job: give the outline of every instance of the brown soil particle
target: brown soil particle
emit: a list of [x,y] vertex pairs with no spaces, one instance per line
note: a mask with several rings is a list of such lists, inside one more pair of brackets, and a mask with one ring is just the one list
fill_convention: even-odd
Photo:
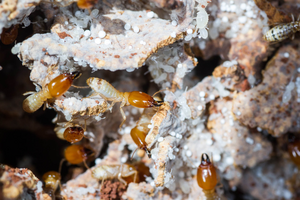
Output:
[[127,187],[122,183],[118,181],[112,180],[107,180],[105,181],[104,181],[101,189],[101,193],[100,195],[101,199],[106,200],[113,200],[122,199],[122,196],[125,192]]

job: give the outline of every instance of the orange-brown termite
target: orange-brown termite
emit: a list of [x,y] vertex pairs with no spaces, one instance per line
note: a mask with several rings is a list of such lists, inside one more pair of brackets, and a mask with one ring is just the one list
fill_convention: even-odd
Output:
[[59,172],[54,171],[50,171],[46,173],[45,173],[42,178],[45,184],[45,188],[44,189],[47,194],[53,199],[55,199],[55,193],[58,187],[59,185],[60,187],[61,176]]
[[[147,148],[146,137],[150,129],[149,126],[151,124],[151,120],[154,114],[155,114],[155,110],[154,109],[152,110],[144,110],[144,111],[136,125],[131,131],[130,136],[131,134],[132,139],[138,147],[146,152],[149,158],[151,158],[151,153],[149,149]],[[133,158],[135,151],[132,156]]]
[[127,92],[120,92],[109,83],[103,79],[92,77],[88,79],[87,80],[87,84],[98,94],[107,101],[112,101],[111,107],[117,102],[121,102],[120,109],[123,119],[123,121],[120,126],[121,127],[126,120],[126,117],[122,107],[130,105],[140,108],[149,108],[158,106],[162,106],[161,101],[156,101],[154,98],[147,94],[142,92],[137,91]]
[[27,92],[23,94],[26,95],[30,94],[23,102],[23,109],[25,112],[32,113],[39,109],[44,103],[47,99],[55,98],[60,96],[64,94],[71,86],[73,82],[74,79],[78,78],[81,74],[80,72],[74,72],[70,73],[65,73],[58,76],[52,80],[51,79],[50,83],[43,88],[38,92]]
[[85,136],[84,134],[86,129],[86,125],[85,124],[85,128],[77,124],[70,122],[64,122],[62,123],[57,123],[57,125],[54,130],[59,138],[67,141],[71,143],[75,143],[81,141]]
[[202,188],[207,200],[214,200],[216,196],[215,189],[215,188],[217,184],[217,175],[216,170],[214,166],[211,162],[208,155],[205,153],[203,153],[201,157],[201,163],[198,168],[197,173],[197,180],[199,187],[201,187]]

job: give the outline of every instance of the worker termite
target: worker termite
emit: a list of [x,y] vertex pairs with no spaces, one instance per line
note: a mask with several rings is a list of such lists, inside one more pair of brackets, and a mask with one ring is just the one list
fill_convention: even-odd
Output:
[[92,172],[92,177],[94,178],[102,181],[101,186],[103,182],[103,181],[107,179],[111,179],[118,178],[118,180],[126,185],[128,184],[126,180],[124,179],[133,176],[134,176],[133,180],[136,184],[138,172],[137,171],[134,167],[134,166],[127,164],[122,164],[120,165],[102,165],[93,169]]
[[[64,154],[65,160],[72,164],[79,164],[83,162],[85,166],[85,167],[89,169],[89,168],[86,163],[86,161],[88,158],[88,157],[93,155],[94,154],[90,152],[92,151],[88,149],[81,145],[71,145],[66,148]],[[64,160],[60,161],[63,162],[63,161]]]
[[214,200],[217,195],[215,192],[215,188],[217,184],[217,175],[216,170],[214,166],[211,162],[208,155],[205,153],[203,153],[201,157],[201,163],[198,168],[197,173],[197,181],[200,188],[202,188],[207,200]]
[[300,168],[300,140],[298,139],[293,135],[289,135],[288,152],[292,161],[293,161],[298,168]]
[[44,189],[47,194],[53,199],[55,199],[55,193],[58,187],[59,186],[60,186],[61,177],[59,172],[53,171],[49,171],[43,175],[42,180],[44,181],[45,185],[45,189]]
[[74,79],[78,78],[81,74],[80,72],[74,72],[70,73],[65,73],[58,76],[52,80],[51,79],[50,83],[43,88],[38,92],[27,92],[23,94],[25,95],[32,94],[26,98],[23,102],[23,109],[25,112],[32,113],[39,109],[44,103],[47,99],[58,97],[62,95],[70,88],[72,84]]
[[268,42],[279,42],[283,40],[291,37],[292,39],[294,38],[294,34],[298,31],[300,31],[300,22],[298,17],[297,21],[294,20],[294,16],[292,14],[292,22],[284,24],[281,24],[274,27],[268,31],[264,34],[263,39]]
[[130,105],[140,108],[148,108],[156,106],[161,106],[162,101],[158,101],[154,100],[154,98],[147,94],[142,92],[137,91],[127,92],[121,92],[116,89],[109,83],[103,79],[92,77],[88,79],[87,80],[87,84],[97,93],[107,101],[112,101],[111,107],[117,102],[121,102],[120,109],[123,118],[123,122],[120,124],[120,128],[126,120],[126,117],[122,107]]
[[[135,127],[132,129],[130,134],[132,138],[132,139],[138,147],[146,152],[149,158],[151,158],[151,153],[147,147],[147,144],[145,140],[148,132],[149,132],[150,128],[148,127],[151,122],[151,119],[155,113],[155,110],[145,110],[141,116]],[[136,150],[135,150],[132,156],[132,158],[134,154]]]

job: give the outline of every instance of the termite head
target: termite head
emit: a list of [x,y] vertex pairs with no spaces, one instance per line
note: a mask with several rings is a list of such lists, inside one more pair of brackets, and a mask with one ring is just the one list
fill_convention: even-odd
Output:
[[140,108],[148,108],[156,106],[161,106],[163,101],[156,101],[154,98],[147,94],[142,92],[137,91],[133,91],[129,93],[128,98],[128,102],[133,106]]
[[204,190],[210,190],[214,189],[217,184],[217,177],[216,170],[214,166],[211,162],[208,155],[205,153],[203,153],[201,157],[201,163],[198,168],[197,173],[197,180],[199,187],[200,187]]
[[[151,153],[147,147],[147,144],[145,140],[147,135],[147,131],[146,133],[145,130],[140,128],[137,126],[132,129],[130,134],[133,140],[138,147],[139,148],[144,150],[147,154],[150,159],[151,157]],[[133,156],[135,152],[134,152],[132,156]]]
[[50,188],[55,191],[57,188],[61,179],[60,173],[59,173],[55,171],[50,171],[48,172],[43,175],[42,179],[45,183],[45,187],[48,188]]
[[81,145],[72,145],[68,147],[67,147],[64,152],[65,158],[69,163],[74,164],[78,164],[86,161],[88,157],[90,157],[93,153],[92,151],[86,148],[85,148]]
[[78,126],[74,126],[72,127],[67,127],[65,130],[63,136],[64,134],[64,139],[71,143],[75,143],[81,141],[84,136],[84,129],[82,127]]

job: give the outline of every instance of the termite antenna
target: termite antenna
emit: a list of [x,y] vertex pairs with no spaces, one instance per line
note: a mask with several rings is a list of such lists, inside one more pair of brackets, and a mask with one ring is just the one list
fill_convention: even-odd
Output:
[[62,165],[65,160],[66,162],[66,159],[64,158],[60,161],[59,170],[59,174],[61,174]]
[[88,86],[78,86],[72,85],[72,87],[73,87],[81,89],[85,89],[90,87]]
[[156,92],[151,96],[153,97],[158,93],[162,92],[166,90],[168,90],[168,88],[160,90]]
[[138,146],[134,151],[130,159],[131,160],[132,160],[135,153],[138,149]]

